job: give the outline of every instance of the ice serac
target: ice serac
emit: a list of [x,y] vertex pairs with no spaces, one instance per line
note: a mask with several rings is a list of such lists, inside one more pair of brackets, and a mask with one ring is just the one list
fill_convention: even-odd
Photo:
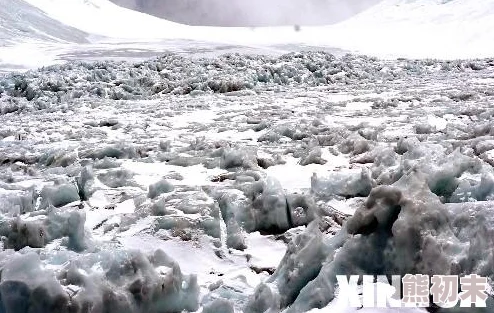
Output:
[[38,255],[34,253],[7,255],[3,251],[2,271],[2,275],[0,283],[0,304],[3,312],[16,313],[32,311],[43,312],[50,312],[68,310],[69,297],[57,280],[55,274],[48,270],[43,269]]
[[264,234],[280,234],[292,228],[308,224],[320,214],[311,194],[297,193],[289,193],[283,189],[279,181],[272,177],[263,177],[256,172],[246,171],[223,176],[236,180],[236,189],[224,189],[220,188],[209,191],[211,195],[216,201],[226,228],[226,247],[242,250],[246,249],[246,234],[258,231]]
[[22,217],[10,218],[4,218],[0,223],[0,234],[2,237],[4,248],[19,250],[25,247],[42,248],[54,240],[61,239],[64,246],[73,251],[81,251],[85,249],[90,242],[89,236],[87,236],[84,226],[86,217],[84,212],[70,207],[57,209],[52,206],[45,210],[41,211],[29,218]]
[[354,172],[344,173],[334,172],[330,173],[325,177],[319,177],[315,174],[311,179],[311,190],[313,193],[322,197],[341,196],[349,197],[362,196],[367,196],[375,184],[369,172],[363,168],[362,170]]
[[227,247],[236,249],[243,250],[247,248],[245,240],[245,231],[239,222],[236,217],[240,216],[241,212],[239,211],[241,207],[239,204],[242,203],[238,196],[232,193],[224,193],[219,196],[217,201],[221,212],[222,218],[226,225],[227,236],[226,241]]
[[291,228],[307,224],[315,218],[318,213],[314,202],[310,195],[298,194],[286,194],[278,180],[272,177],[267,177],[266,179],[257,181],[246,187],[244,192],[248,200],[246,205],[244,205],[238,215],[238,219],[248,232],[259,230],[260,231],[275,232],[273,233],[283,232]]
[[81,169],[81,171],[79,175],[76,179],[77,186],[79,194],[80,199],[83,200],[88,200],[89,198],[94,192],[96,188],[94,186],[94,174],[92,166],[88,165]]
[[281,186],[278,181],[272,178],[266,180],[253,185],[252,196],[253,200],[252,205],[252,211],[253,216],[249,219],[254,221],[256,229],[264,230],[277,229],[284,230],[290,228],[290,220],[287,214],[287,207],[285,195]]
[[[306,251],[299,256],[300,261],[293,262],[292,249],[288,249],[287,254],[274,274],[267,283],[258,288],[247,308],[249,312],[264,312],[269,308],[270,312],[302,312],[315,308],[321,308],[334,299],[337,286],[336,275],[404,275],[408,273],[434,275],[466,275],[474,273],[494,279],[493,262],[493,244],[486,239],[494,233],[494,223],[490,222],[491,216],[490,202],[480,203],[444,204],[439,196],[432,192],[429,186],[433,176],[441,176],[440,172],[424,173],[417,169],[412,169],[392,185],[374,187],[365,202],[347,222],[339,235],[327,240],[323,249],[315,255]],[[318,231],[317,227],[309,227],[298,241],[303,242],[303,238],[309,236],[317,238]],[[477,312],[486,312],[494,308],[494,303],[489,298],[487,310],[478,308]],[[317,249],[321,244],[312,243],[308,249]],[[309,269],[307,264],[311,264],[312,269],[310,274],[300,275]],[[295,282],[287,279],[287,271],[294,278]],[[331,250],[329,245],[339,250]],[[267,303],[258,308],[263,301]]]
[[225,299],[220,298],[213,301],[209,304],[205,305],[202,312],[205,313],[235,313],[232,303]]
[[35,209],[36,205],[37,194],[33,187],[25,190],[13,192],[6,194],[1,194],[0,199],[1,206],[0,211],[4,214],[10,216],[15,216],[19,214],[23,214],[29,212],[31,212]]
[[[196,311],[198,307],[199,288],[195,276],[183,275],[177,263],[160,250],[148,255],[135,251],[116,250],[93,253],[77,256],[63,251],[47,258],[29,250],[14,253],[8,250],[2,252],[0,264],[2,268],[2,276],[0,282],[0,307],[3,312],[13,313],[32,312],[81,312],[86,310],[111,313],[124,312],[137,312],[168,313],[186,311]],[[66,262],[63,268],[53,271],[46,266],[52,262]]]
[[[222,93],[230,94],[244,90],[251,91],[259,91],[266,87],[329,86],[340,83],[349,84],[373,83],[376,78],[386,81],[391,81],[433,73],[462,73],[470,71],[472,66],[490,67],[489,60],[474,63],[470,61],[439,61],[435,63],[425,60],[405,60],[397,62],[384,61],[364,56],[347,55],[339,57],[323,52],[304,52],[302,53],[291,53],[278,57],[227,54],[214,59],[189,59],[177,54],[168,53],[154,59],[136,63],[129,67],[127,63],[106,61],[91,63],[78,62],[69,64],[51,66],[21,74],[8,74],[0,78],[0,94],[3,100],[0,105],[0,113],[5,114],[16,112],[23,112],[45,110],[67,110],[67,104],[82,101],[88,98],[114,100],[138,100],[151,99],[167,94]],[[356,155],[367,151],[373,148],[371,142],[372,134],[366,134],[364,129],[361,134],[346,133],[341,129],[335,129],[336,133],[318,136],[317,140],[321,146],[336,144],[341,152]],[[146,153],[146,148],[119,142],[96,149],[82,149],[79,156],[94,159],[102,159],[106,157],[127,158],[134,158]],[[311,127],[297,127],[283,123],[272,127],[257,139],[261,142],[275,142],[285,137],[295,140],[302,140],[311,136]],[[238,167],[233,161],[239,156],[237,149],[225,149],[222,167]],[[325,162],[320,156],[317,147],[309,147],[309,152],[301,163],[305,164]],[[110,120],[88,122],[91,127],[103,126],[119,128],[118,121]],[[68,153],[55,157],[48,157],[47,161],[53,160],[69,162],[70,158],[62,158]],[[252,165],[250,152],[246,157],[244,167]],[[262,122],[257,127],[267,127]]]
[[173,191],[174,187],[172,187],[174,186],[164,179],[161,180],[149,186],[148,197],[152,199],[153,199],[160,195],[161,194]]
[[71,183],[61,182],[55,182],[54,186],[46,186],[42,189],[41,194],[41,200],[40,209],[45,209],[52,205],[55,207],[59,207],[70,203],[75,202],[80,200],[79,193],[76,185]]

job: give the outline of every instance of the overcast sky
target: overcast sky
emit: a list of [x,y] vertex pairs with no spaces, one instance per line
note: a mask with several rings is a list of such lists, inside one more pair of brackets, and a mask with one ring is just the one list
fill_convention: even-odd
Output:
[[340,21],[380,1],[381,0],[110,0],[117,4],[146,13],[151,14],[174,21],[194,25],[239,26],[291,25],[303,25],[328,24]]

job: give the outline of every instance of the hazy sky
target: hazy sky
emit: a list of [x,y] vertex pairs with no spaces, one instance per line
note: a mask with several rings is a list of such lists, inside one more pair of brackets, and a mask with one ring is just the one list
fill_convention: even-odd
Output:
[[115,3],[126,7],[182,23],[197,25],[242,26],[287,25],[308,25],[333,23],[344,19],[380,1],[381,0],[110,0]]

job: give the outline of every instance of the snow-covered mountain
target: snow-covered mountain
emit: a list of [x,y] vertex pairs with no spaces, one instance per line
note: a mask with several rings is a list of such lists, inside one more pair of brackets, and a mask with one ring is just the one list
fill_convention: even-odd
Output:
[[[437,1],[427,0],[382,0],[377,4],[335,25],[327,26],[301,26],[300,31],[294,31],[294,27],[277,27],[233,28],[186,26],[120,7],[107,0],[23,0],[45,13],[51,19],[93,35],[130,40],[144,40],[181,39],[248,46],[265,47],[290,44],[294,50],[298,46],[334,47],[384,57],[457,58],[494,56],[494,50],[494,22],[494,2],[489,0],[470,1],[466,0]],[[6,11],[4,6],[0,11]],[[2,26],[7,29],[12,26]]]

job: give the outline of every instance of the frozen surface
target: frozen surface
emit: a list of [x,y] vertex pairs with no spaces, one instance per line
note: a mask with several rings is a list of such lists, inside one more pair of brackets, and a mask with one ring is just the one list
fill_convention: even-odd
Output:
[[494,279],[491,236],[493,229],[491,206],[494,196],[493,74],[494,62],[490,59],[448,61],[432,60],[383,60],[355,55],[335,56],[322,52],[301,52],[278,56],[230,54],[212,58],[192,58],[168,52],[158,58],[135,62],[103,61],[94,63],[74,62],[0,76],[0,226],[2,238],[0,296],[6,313],[29,310],[66,311],[91,307],[108,312],[195,312],[304,312],[308,311],[355,312],[338,304],[336,274],[475,273]]

